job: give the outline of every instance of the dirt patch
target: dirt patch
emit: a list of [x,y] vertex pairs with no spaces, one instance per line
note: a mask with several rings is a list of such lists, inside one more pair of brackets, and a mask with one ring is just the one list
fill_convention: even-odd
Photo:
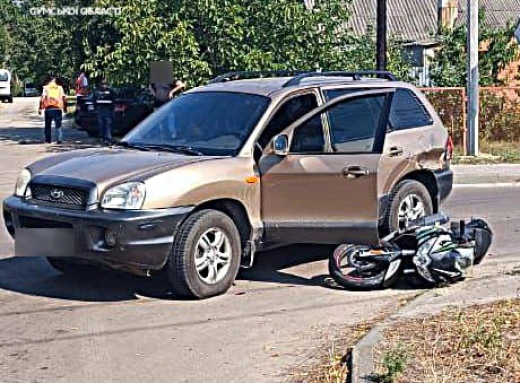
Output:
[[333,331],[328,331],[327,336],[321,336],[320,345],[311,354],[305,363],[296,366],[289,370],[287,376],[285,383],[344,383],[348,381],[350,370],[350,359],[352,348],[375,326],[397,311],[420,294],[413,294],[400,298],[397,304],[389,307],[378,315],[357,324],[341,327],[337,326]]
[[381,345],[376,351],[379,378],[374,381],[403,382],[496,383],[520,383],[520,299],[487,305],[464,308],[450,307],[438,315],[422,319],[400,322],[385,331]]

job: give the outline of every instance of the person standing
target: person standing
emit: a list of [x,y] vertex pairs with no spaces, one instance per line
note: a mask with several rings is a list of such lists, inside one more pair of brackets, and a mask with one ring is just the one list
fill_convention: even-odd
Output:
[[82,71],[76,80],[75,85],[76,96],[85,96],[87,92],[88,84],[88,80],[86,74]]
[[115,98],[113,89],[108,86],[108,82],[105,77],[101,82],[101,86],[94,91],[93,98],[95,108],[97,112],[97,122],[101,137],[106,145],[110,145],[112,142],[112,128],[114,116],[114,100]]
[[51,134],[52,122],[54,121],[55,125],[56,139],[56,144],[61,144],[62,140],[62,114],[65,109],[65,95],[62,86],[58,85],[55,77],[51,77],[47,85],[43,86],[43,91],[40,100],[38,112],[41,116],[42,110],[44,110],[44,118],[45,122],[44,131],[44,139],[45,143],[51,143]]

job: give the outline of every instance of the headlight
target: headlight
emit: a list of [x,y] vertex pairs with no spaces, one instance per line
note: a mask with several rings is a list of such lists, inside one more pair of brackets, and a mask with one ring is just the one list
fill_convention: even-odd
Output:
[[27,188],[32,176],[30,171],[28,169],[24,169],[20,174],[16,182],[15,191],[15,195],[20,197],[24,197],[26,196]]
[[145,195],[145,184],[138,182],[132,182],[115,186],[106,191],[103,197],[101,205],[103,208],[112,209],[140,209],[144,203]]

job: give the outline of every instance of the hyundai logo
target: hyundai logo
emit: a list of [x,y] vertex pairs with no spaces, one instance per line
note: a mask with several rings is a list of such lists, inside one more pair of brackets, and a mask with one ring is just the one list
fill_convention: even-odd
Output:
[[64,194],[62,190],[58,189],[53,189],[50,193],[50,197],[55,200],[60,200],[63,196]]

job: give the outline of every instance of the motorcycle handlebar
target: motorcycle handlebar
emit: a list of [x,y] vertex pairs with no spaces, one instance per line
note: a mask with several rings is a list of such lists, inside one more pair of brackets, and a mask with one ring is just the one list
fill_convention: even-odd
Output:
[[413,221],[409,221],[408,228],[412,227],[423,226],[432,226],[436,224],[445,224],[449,222],[449,218],[446,214],[442,213],[439,213],[427,216],[426,216]]

